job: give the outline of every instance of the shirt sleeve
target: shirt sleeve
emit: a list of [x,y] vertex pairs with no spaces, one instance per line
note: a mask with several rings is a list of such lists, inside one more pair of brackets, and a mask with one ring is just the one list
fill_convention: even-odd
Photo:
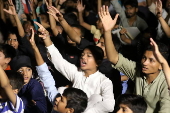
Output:
[[47,48],[51,56],[51,60],[57,70],[70,81],[73,82],[75,79],[76,73],[79,73],[78,69],[75,65],[70,63],[63,58],[56,47],[52,44],[53,45],[51,45],[48,47]]
[[170,101],[168,87],[166,81],[167,80],[165,80],[162,85],[161,88],[161,89],[160,93],[161,91],[160,96],[160,103],[159,101],[160,105],[160,111],[159,109],[158,113],[169,113],[170,109],[169,104],[170,106]]
[[34,100],[36,103],[36,107],[37,107],[39,112],[44,113],[48,112],[47,111],[47,104],[46,99],[44,93],[43,87],[42,86],[39,82],[35,80],[29,89],[30,90],[29,94],[32,100]]
[[120,18],[122,22],[125,18],[126,19],[125,11],[124,10],[119,3],[118,0],[111,0],[111,3],[114,8],[116,11],[116,13],[118,13],[120,17]]
[[135,73],[137,72],[136,67],[136,62],[129,60],[126,58],[125,58],[120,54],[119,53],[119,58],[117,64],[116,65],[112,65],[112,67],[123,73],[127,76],[133,80],[135,79]]
[[102,89],[101,94],[101,100],[98,96],[98,99],[95,100],[100,100],[102,101],[95,102],[91,102],[89,103],[94,103],[94,105],[92,105],[90,104],[91,107],[88,106],[88,107],[84,113],[97,113],[112,112],[114,109],[115,103],[113,91],[113,87],[112,82],[108,79],[106,79],[101,85],[101,91]]
[[24,111],[24,105],[21,99],[22,98],[20,98],[16,95],[17,99],[16,97],[17,102],[16,100],[16,106],[15,108],[11,102],[10,103],[10,104],[13,110],[17,113],[23,113]]
[[48,69],[48,67],[46,63],[43,64],[39,66],[36,66],[37,71],[41,81],[43,82],[44,86],[44,87],[47,92],[48,97],[51,103],[53,104],[53,100],[54,101],[56,96],[58,93],[58,92],[55,86],[55,82],[52,75],[51,74],[51,73]]

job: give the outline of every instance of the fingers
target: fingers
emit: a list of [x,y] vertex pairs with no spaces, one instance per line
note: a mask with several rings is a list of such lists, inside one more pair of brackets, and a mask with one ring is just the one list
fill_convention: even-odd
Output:
[[32,32],[31,39],[33,42],[34,40],[34,31],[32,27],[31,29],[31,34]]
[[47,0],[45,0],[46,6],[48,7],[49,6]]
[[42,28],[46,29],[39,23],[34,21],[34,23],[42,29]]
[[119,14],[116,14],[115,19],[114,17],[114,21],[117,21]]

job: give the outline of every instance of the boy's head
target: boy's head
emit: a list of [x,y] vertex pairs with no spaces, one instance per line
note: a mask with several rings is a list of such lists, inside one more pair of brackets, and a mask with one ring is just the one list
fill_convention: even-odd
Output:
[[86,108],[87,107],[88,99],[86,93],[85,94],[82,90],[75,88],[68,88],[66,89],[65,89],[62,96],[57,98],[56,99],[53,109],[58,112],[61,113],[79,113],[83,112]]
[[[24,84],[24,80],[22,76],[22,75],[17,72],[10,70],[6,70],[5,72],[8,78],[13,91],[15,94],[19,94],[18,93],[23,86]],[[1,99],[5,101],[7,100],[7,96],[4,90],[5,89],[0,88],[0,99]]]
[[21,74],[12,70],[6,70],[5,72],[10,82],[10,84],[12,87],[12,88],[15,92],[15,94],[19,94],[18,93],[23,86],[24,84],[24,80]]
[[1,65],[3,69],[5,69],[11,60],[12,59],[14,58],[16,54],[16,50],[11,46],[7,44],[0,44],[0,65]]
[[138,4],[137,0],[126,0],[124,3],[125,11],[127,18],[130,18],[136,16],[138,11]]
[[[156,56],[155,56],[153,51],[154,51],[151,45],[150,44],[145,48],[144,53],[141,60],[142,70],[143,73],[147,75],[151,74],[154,75],[158,75],[160,71],[162,68],[161,64],[157,61]],[[165,59],[167,59],[169,55],[169,50],[167,46],[165,44],[161,43],[157,43],[159,50],[162,55]]]
[[24,84],[27,84],[30,80],[32,77],[32,70],[31,61],[29,57],[27,56],[22,55],[20,56],[16,56],[11,62],[11,69],[20,73],[20,75],[21,73],[24,79]]
[[119,106],[119,111],[118,109],[117,113],[145,113],[147,108],[147,105],[143,97],[139,95],[129,94],[124,94],[120,96],[117,101],[117,105]]

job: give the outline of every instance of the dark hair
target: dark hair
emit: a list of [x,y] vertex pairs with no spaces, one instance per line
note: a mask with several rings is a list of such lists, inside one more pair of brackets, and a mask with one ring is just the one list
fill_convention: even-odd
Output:
[[74,109],[74,113],[80,113],[82,112],[86,109],[88,101],[88,98],[85,92],[79,89],[75,88],[68,88],[64,90],[63,95],[64,96],[67,98],[67,104],[66,108],[72,108]]
[[10,84],[12,87],[12,89],[18,89],[18,91],[22,88],[24,84],[24,80],[23,76],[19,73],[15,71],[11,70],[6,70],[5,72],[10,82]]
[[83,51],[86,49],[89,49],[91,52],[98,66],[101,64],[104,57],[104,53],[102,49],[99,47],[94,45],[90,45],[86,47],[85,47]]
[[[163,57],[167,60],[169,55],[169,51],[168,46],[163,43],[160,42],[156,42],[158,46],[160,52]],[[153,51],[153,49],[151,45],[149,43],[147,47],[146,47],[144,52],[149,51]]]
[[77,17],[73,12],[69,12],[71,13],[68,13],[64,15],[64,19],[66,20],[69,25],[78,24],[80,23],[77,21]]
[[28,56],[22,55],[18,56],[17,56],[11,61],[10,65],[12,70],[17,71],[22,67],[30,67],[32,70],[31,60]]
[[147,105],[144,99],[145,98],[139,95],[129,94],[123,94],[119,97],[118,98],[116,102],[117,102],[117,105],[123,104],[128,106],[133,112],[134,113],[145,113],[147,108]]
[[0,44],[0,51],[3,52],[4,56],[5,54],[5,58],[9,58],[13,59],[14,58],[16,54],[16,50],[11,46],[7,44]]
[[123,6],[130,5],[132,7],[138,8],[138,4],[137,0],[126,0],[123,4],[125,5]]

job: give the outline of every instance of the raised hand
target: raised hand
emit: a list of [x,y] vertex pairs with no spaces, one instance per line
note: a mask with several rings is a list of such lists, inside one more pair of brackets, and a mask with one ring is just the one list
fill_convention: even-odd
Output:
[[60,22],[60,21],[64,20],[63,16],[55,7],[52,6],[48,7],[48,9],[49,11],[47,13],[53,16],[56,20],[56,21]]
[[47,0],[45,0],[45,1],[47,8],[51,6],[52,6],[52,0],[48,0],[48,3]]
[[165,60],[165,59],[161,54],[159,50],[158,46],[155,41],[151,38],[150,39],[150,43],[153,49],[153,53],[155,56],[159,63],[163,63]]
[[13,4],[12,0],[8,0],[9,5],[9,9],[7,10],[8,9],[3,9],[4,11],[12,15],[17,15],[14,4]]
[[155,10],[155,14],[156,12],[157,17],[161,17],[162,13],[162,4],[161,0],[157,0],[155,3],[156,7]]
[[77,8],[78,12],[83,12],[85,8],[85,4],[83,7],[83,3],[82,0],[81,1],[79,0],[77,2]]
[[36,46],[34,38],[34,31],[32,27],[31,29],[31,35],[30,42],[32,46],[32,48],[35,48]]
[[99,13],[99,16],[102,22],[104,29],[104,31],[111,31],[114,26],[115,26],[118,16],[118,15],[117,13],[115,17],[113,21],[112,19],[109,12],[108,7],[108,6],[103,5],[105,6],[101,7],[101,9]]
[[123,35],[127,33],[127,30],[124,28],[123,28],[118,32],[122,35]]
[[59,0],[59,4],[61,5],[67,0]]
[[28,2],[30,6],[32,12],[35,11],[36,6],[34,0],[29,0]]
[[45,41],[46,38],[50,38],[49,32],[39,23],[34,21],[34,22],[38,27],[39,25],[39,29],[38,30],[41,34],[38,36],[44,39]]

